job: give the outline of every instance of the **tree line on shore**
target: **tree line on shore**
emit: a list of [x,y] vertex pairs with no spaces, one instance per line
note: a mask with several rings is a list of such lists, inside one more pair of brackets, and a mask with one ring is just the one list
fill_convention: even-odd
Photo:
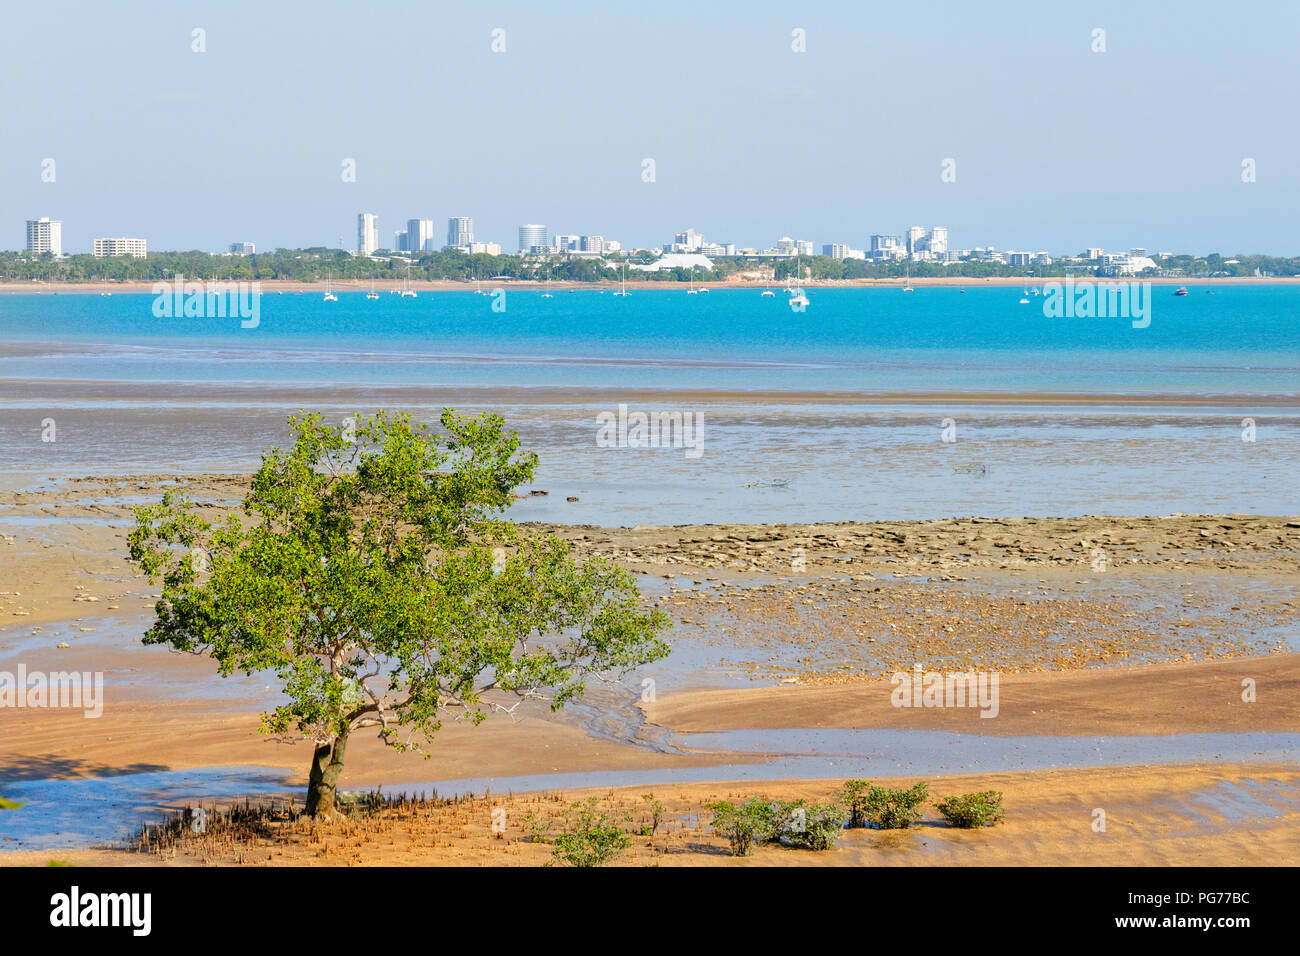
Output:
[[[358,280],[397,283],[409,276],[414,281],[545,280],[586,282],[617,281],[623,274],[641,281],[680,283],[760,273],[780,282],[797,275],[804,280],[839,280],[912,277],[918,279],[949,276],[976,278],[1007,277],[1044,278],[1100,275],[1099,268],[1056,260],[1050,265],[1016,266],[973,260],[944,263],[901,261],[838,260],[824,255],[794,258],[713,257],[713,269],[665,268],[652,272],[626,271],[628,265],[651,263],[655,257],[648,253],[606,258],[470,254],[450,249],[413,256],[396,255],[367,258],[342,250],[319,247],[299,250],[283,249],[248,255],[224,255],[195,251],[160,251],[138,258],[73,255],[55,259],[48,253],[38,256],[23,252],[0,252],[0,281],[80,282],[91,281],[159,281],[181,276],[198,279],[323,281],[327,275],[341,281]],[[1300,276],[1300,257],[1283,258],[1260,255],[1223,256],[1217,253],[1204,256],[1181,255],[1156,259],[1157,269],[1143,275],[1186,277]]]

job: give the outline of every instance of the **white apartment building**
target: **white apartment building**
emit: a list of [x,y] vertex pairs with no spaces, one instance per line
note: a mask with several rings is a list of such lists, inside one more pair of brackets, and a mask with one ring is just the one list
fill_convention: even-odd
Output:
[[460,247],[469,246],[474,243],[473,226],[473,220],[469,217],[452,217],[448,219],[447,246],[452,247]]
[[407,225],[407,239],[408,251],[415,252],[434,251],[433,228],[433,221],[429,219],[409,219]]
[[357,216],[357,255],[371,256],[379,249],[378,228],[378,214],[362,213]]
[[53,256],[58,257],[62,255],[61,241],[61,221],[43,217],[38,220],[26,220],[26,248],[28,252],[38,255],[50,252]]
[[137,238],[115,237],[117,238],[96,238],[93,242],[93,255],[100,258],[124,256],[137,257],[145,257],[147,253],[146,240],[142,238]]
[[945,258],[948,246],[948,231],[946,227],[938,226],[934,226],[930,231],[927,244],[930,252],[937,258]]

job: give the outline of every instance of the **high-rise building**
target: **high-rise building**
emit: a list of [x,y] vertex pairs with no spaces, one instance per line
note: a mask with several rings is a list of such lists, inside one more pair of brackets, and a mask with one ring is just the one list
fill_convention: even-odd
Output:
[[814,242],[810,240],[797,240],[795,250],[797,255],[804,256],[812,256],[814,253]]
[[520,253],[530,253],[536,251],[548,251],[547,227],[541,224],[526,224],[519,226],[518,232]]
[[48,252],[57,257],[62,255],[61,242],[61,221],[43,217],[37,220],[26,220],[26,251],[39,255]]
[[921,226],[914,226],[909,228],[907,235],[907,242],[906,249],[909,254],[914,255],[924,249],[926,243],[924,243],[926,232],[925,228]]
[[839,260],[848,259],[850,250],[848,245],[843,243],[832,243],[823,245],[823,255]]
[[788,255],[795,255],[797,246],[796,241],[788,237],[782,237],[777,241],[776,248],[779,254]]
[[675,252],[697,252],[704,243],[704,237],[696,232],[693,228],[688,228],[685,232],[676,234],[671,249]]
[[407,224],[407,238],[408,252],[422,252],[434,250],[433,230],[433,223],[431,219],[410,219]]
[[255,254],[255,244],[251,242],[235,242],[230,245],[229,249],[230,253],[237,255],[251,255]]
[[585,252],[601,254],[604,252],[604,240],[602,236],[597,235],[595,236],[581,236],[581,251]]
[[452,217],[448,219],[447,246],[452,247],[470,246],[474,243],[473,226],[473,220],[469,217]]
[[403,252],[409,251],[408,238],[408,232],[404,230],[395,231],[394,251]]
[[931,229],[928,239],[928,247],[930,252],[935,256],[941,258],[945,256],[947,251],[948,237],[948,231],[946,227],[936,226]]
[[98,257],[116,257],[120,256],[143,257],[147,256],[146,240],[142,238],[134,238],[119,237],[115,238],[96,238],[93,242],[93,256]]
[[378,214],[362,213],[358,215],[357,250],[357,255],[372,256],[379,248],[378,231]]

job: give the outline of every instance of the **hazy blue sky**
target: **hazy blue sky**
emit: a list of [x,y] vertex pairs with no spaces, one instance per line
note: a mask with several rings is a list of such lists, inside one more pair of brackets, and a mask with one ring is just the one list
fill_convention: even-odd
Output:
[[[871,232],[902,233],[910,224],[948,225],[951,245],[1074,252],[1088,245],[1158,251],[1300,253],[1299,3],[1118,2],[1101,3],[1009,2],[635,3],[246,2],[66,3],[6,3],[1,26],[0,248],[22,248],[24,219],[47,215],[64,220],[64,251],[87,251],[95,235],[145,236],[153,248],[223,249],[237,239],[275,246],[354,245],[358,211],[378,212],[383,246],[408,217],[432,217],[441,243],[448,215],[473,215],[478,236],[514,250],[518,223],[543,222],[554,232],[598,233],[630,245],[658,245],[689,226],[715,241],[767,247],[783,235],[864,247]],[[340,181],[344,157],[357,160],[357,182]],[[491,30],[506,30],[506,53],[491,52]],[[941,182],[941,161],[956,159],[956,183]],[[807,53],[791,52],[793,29],[806,30]],[[1257,161],[1257,182],[1240,181],[1245,157]],[[206,53],[191,52],[193,28],[206,30]],[[56,182],[41,182],[42,159],[56,160]],[[656,161],[657,182],[641,182],[645,157]],[[1106,29],[1106,53],[1091,52],[1096,27]]]

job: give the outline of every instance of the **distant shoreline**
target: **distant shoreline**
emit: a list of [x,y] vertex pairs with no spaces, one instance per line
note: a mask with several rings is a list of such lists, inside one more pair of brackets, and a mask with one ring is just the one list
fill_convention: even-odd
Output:
[[[39,282],[30,281],[0,281],[0,294],[97,294],[105,291],[120,294],[153,294],[154,281]],[[1074,281],[1140,281],[1162,286],[1206,286],[1298,285],[1300,277],[1278,277],[1154,278],[1080,276]],[[1018,276],[978,277],[945,276],[941,277],[915,277],[910,280],[913,287],[1030,287],[1064,279],[1052,276],[1039,278]],[[474,282],[450,280],[411,280],[410,287],[418,291],[486,291],[499,287],[511,289],[540,289],[548,284],[542,281],[509,279]],[[865,278],[803,282],[805,289],[870,288],[899,289],[908,281],[904,278]],[[258,281],[264,293],[318,292],[324,290],[324,282],[306,282],[298,280],[263,279]],[[734,280],[696,282],[696,288],[747,290],[771,289],[779,293],[785,281]],[[616,290],[620,284],[610,281],[586,282],[556,279],[548,285],[552,292]],[[631,280],[626,283],[627,288],[642,291],[664,290],[681,291],[682,282]],[[340,293],[370,292],[370,279],[336,280],[331,285]],[[374,285],[383,295],[400,286],[394,280]]]

